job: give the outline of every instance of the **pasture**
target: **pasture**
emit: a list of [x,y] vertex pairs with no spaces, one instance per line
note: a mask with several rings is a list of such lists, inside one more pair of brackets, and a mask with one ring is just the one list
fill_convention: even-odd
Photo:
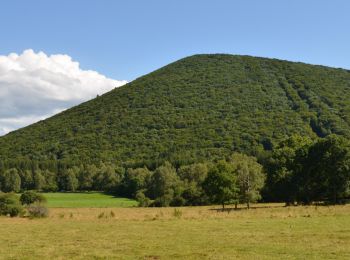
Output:
[[50,208],[50,217],[42,219],[10,218],[0,217],[0,258],[7,259],[191,259],[327,259],[350,259],[350,205],[323,207],[308,206],[302,207],[284,207],[280,204],[259,204],[249,210],[244,209],[221,212],[220,207],[145,208]]
[[117,198],[112,195],[99,192],[85,192],[73,193],[69,192],[65,193],[60,193],[42,193],[47,200],[47,206],[50,208],[95,208],[116,207],[120,208],[125,207],[130,207],[137,206],[137,201],[125,198]]

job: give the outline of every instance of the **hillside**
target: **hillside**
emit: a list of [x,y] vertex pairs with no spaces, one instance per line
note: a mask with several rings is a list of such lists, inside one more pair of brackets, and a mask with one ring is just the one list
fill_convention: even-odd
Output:
[[350,71],[278,60],[245,56],[221,55],[195,55],[173,63],[110,92],[43,121],[13,132],[0,138],[0,159],[68,160],[75,162],[111,161],[126,164],[150,164],[165,160],[180,164],[207,158],[227,155],[233,151],[239,151],[255,154],[263,150],[269,150],[279,141],[294,133],[316,137],[321,137],[334,133],[350,137]]

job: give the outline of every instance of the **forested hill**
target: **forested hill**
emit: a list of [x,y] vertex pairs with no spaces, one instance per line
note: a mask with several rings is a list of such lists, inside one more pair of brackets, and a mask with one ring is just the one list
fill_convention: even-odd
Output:
[[245,56],[220,55],[197,55],[182,59],[101,96],[66,111],[48,119],[16,131],[0,138],[0,159],[67,160],[77,162],[109,161],[126,165],[148,165],[167,160],[176,164],[184,164],[206,158],[222,157],[236,151],[255,154],[263,150],[269,150],[279,141],[295,133],[312,137],[323,136],[334,133],[350,137],[350,71],[278,60]]

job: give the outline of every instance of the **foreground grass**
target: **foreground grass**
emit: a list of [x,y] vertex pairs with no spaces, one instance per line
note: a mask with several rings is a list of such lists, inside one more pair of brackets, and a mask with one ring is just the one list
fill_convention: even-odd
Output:
[[59,192],[61,193],[42,193],[47,200],[47,206],[50,208],[90,208],[119,207],[117,208],[124,207],[128,207],[137,206],[137,201],[125,198],[117,198],[112,195],[110,195],[98,192],[69,193],[65,193]]
[[225,212],[214,210],[210,207],[169,208],[132,208],[104,209],[100,208],[60,209],[51,209],[50,217],[46,219],[0,218],[0,258],[31,259],[35,258],[46,259],[58,258],[63,259],[196,259],[230,259],[234,258],[243,259],[350,259],[350,205],[330,207],[281,207],[275,204],[270,208],[263,208],[271,205],[260,205],[256,209]]

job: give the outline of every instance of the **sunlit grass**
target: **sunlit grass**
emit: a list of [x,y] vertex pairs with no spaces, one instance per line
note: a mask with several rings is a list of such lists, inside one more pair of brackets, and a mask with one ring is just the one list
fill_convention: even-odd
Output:
[[350,205],[325,207],[283,207],[279,204],[263,204],[250,210],[227,211],[222,212],[219,207],[146,208],[56,208],[50,209],[50,216],[46,219],[0,218],[0,246],[1,258],[28,259],[52,259],[56,258],[63,259],[175,259],[311,259],[350,259]]
[[47,206],[50,208],[87,208],[92,207],[96,208],[101,207],[128,207],[137,206],[137,202],[133,200],[125,198],[117,198],[112,195],[96,192],[84,192],[80,193],[43,193],[43,194],[47,200]]

